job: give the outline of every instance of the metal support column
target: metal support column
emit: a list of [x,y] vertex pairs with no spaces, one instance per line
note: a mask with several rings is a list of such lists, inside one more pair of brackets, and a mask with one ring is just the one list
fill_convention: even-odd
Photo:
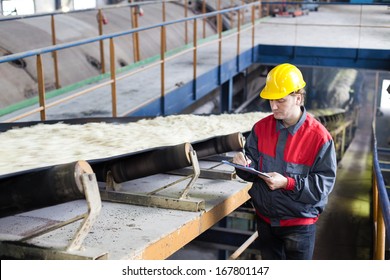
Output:
[[232,111],[233,95],[233,78],[230,78],[230,79],[221,85],[221,112],[230,112]]

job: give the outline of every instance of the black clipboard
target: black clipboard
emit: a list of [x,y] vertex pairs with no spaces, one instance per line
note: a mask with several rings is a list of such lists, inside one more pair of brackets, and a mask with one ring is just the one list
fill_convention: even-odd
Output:
[[248,167],[241,165],[237,164],[224,160],[221,161],[221,162],[228,165],[232,166],[241,170],[243,170],[253,174],[264,176],[264,177],[271,178],[271,176],[267,174],[254,169],[255,168],[249,167]]

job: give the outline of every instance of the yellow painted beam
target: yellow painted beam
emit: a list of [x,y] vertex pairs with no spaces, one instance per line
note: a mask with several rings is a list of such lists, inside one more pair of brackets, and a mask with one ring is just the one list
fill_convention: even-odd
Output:
[[185,224],[180,228],[160,239],[156,242],[147,247],[144,251],[140,252],[136,259],[154,260],[165,259],[177,251],[190,242],[202,233],[210,228],[220,220],[235,210],[249,199],[248,191],[252,185],[248,183],[248,185],[235,194],[229,197],[225,200],[208,211],[202,213],[194,220]]

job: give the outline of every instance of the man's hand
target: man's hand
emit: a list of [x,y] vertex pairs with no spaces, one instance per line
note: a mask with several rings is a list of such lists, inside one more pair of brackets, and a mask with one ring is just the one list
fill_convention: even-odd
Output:
[[245,166],[249,166],[251,164],[251,160],[247,157],[241,152],[237,153],[236,153],[232,160],[233,163],[238,164]]
[[288,179],[284,176],[276,172],[269,172],[271,173],[266,173],[272,177],[268,178],[260,175],[258,176],[263,179],[271,190],[281,189],[285,189],[287,187]]

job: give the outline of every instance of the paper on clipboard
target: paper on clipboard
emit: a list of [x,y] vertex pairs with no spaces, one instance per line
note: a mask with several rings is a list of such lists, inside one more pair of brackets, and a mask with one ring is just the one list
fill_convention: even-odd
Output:
[[227,164],[234,167],[248,172],[254,174],[259,175],[270,178],[271,176],[267,174],[254,169],[255,168],[249,167],[248,167],[241,165],[237,164],[224,160],[220,161],[225,164]]

